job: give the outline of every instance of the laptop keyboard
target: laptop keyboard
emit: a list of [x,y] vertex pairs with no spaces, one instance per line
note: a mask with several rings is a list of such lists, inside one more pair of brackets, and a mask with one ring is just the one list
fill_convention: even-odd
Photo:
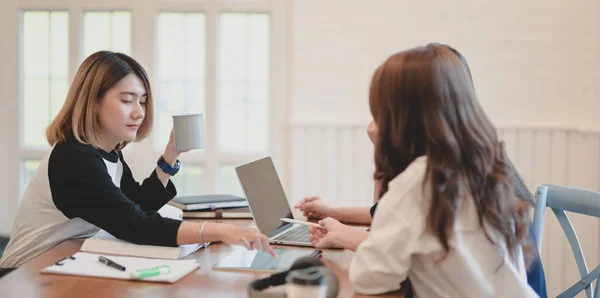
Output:
[[305,243],[310,243],[309,233],[308,228],[309,227],[305,225],[301,225],[297,227],[286,233],[281,235],[274,239],[274,240],[281,241],[298,242]]

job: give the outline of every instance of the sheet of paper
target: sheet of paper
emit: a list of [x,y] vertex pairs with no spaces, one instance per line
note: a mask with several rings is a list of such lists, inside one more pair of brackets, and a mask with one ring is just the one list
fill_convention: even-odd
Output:
[[173,283],[194,270],[200,266],[195,260],[168,260],[118,256],[106,256],[111,260],[125,267],[126,271],[121,271],[106,265],[98,261],[100,254],[95,254],[79,252],[73,255],[74,259],[67,258],[59,263],[62,265],[54,264],[42,270],[43,273],[61,274],[120,279],[133,279],[130,274],[134,271],[141,269],[146,269],[164,265],[169,265],[171,273],[152,277],[142,280],[152,282],[162,282]]

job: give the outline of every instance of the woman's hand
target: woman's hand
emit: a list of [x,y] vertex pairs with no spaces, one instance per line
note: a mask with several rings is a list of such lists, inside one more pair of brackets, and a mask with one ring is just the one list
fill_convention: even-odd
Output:
[[302,211],[304,216],[310,219],[321,219],[332,216],[331,209],[328,205],[324,200],[317,196],[307,197],[299,201],[294,207]]
[[190,150],[180,151],[176,149],[176,148],[173,128],[170,133],[170,137],[167,145],[163,154],[163,157],[166,162],[172,165],[174,165],[176,161],[181,153],[187,152]]
[[277,258],[277,255],[270,245],[267,237],[254,228],[237,226],[232,224],[218,224],[217,229],[217,234],[218,240],[231,245],[243,245],[249,250],[262,249],[266,251],[272,256]]
[[352,231],[347,231],[352,227],[347,226],[332,218],[326,218],[318,222],[325,229],[313,227],[309,227],[309,231],[310,239],[311,243],[317,248],[322,248],[343,247],[339,239],[346,236],[345,234]]

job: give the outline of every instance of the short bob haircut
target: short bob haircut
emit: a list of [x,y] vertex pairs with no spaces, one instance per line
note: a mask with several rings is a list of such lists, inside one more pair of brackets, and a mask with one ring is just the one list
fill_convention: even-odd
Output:
[[[79,142],[101,148],[97,135],[99,127],[97,115],[97,106],[107,91],[126,76],[133,73],[143,82],[147,95],[145,116],[137,132],[135,141],[141,141],[150,133],[153,121],[153,98],[147,74],[141,65],[132,58],[124,54],[107,51],[99,51],[86,58],[79,68],[70,88],[64,104],[57,116],[46,130],[47,141],[52,146],[66,142],[69,137],[73,137]],[[113,149],[118,151],[124,148],[129,142],[121,142]]]

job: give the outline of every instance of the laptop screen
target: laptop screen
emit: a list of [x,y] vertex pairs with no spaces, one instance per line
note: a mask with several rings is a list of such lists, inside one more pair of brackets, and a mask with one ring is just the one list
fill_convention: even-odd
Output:
[[260,232],[270,237],[274,235],[274,232],[287,225],[292,225],[280,221],[279,218],[287,218],[294,219],[285,193],[273,163],[271,157],[267,157],[236,167],[236,172],[241,185],[243,189],[256,224]]

